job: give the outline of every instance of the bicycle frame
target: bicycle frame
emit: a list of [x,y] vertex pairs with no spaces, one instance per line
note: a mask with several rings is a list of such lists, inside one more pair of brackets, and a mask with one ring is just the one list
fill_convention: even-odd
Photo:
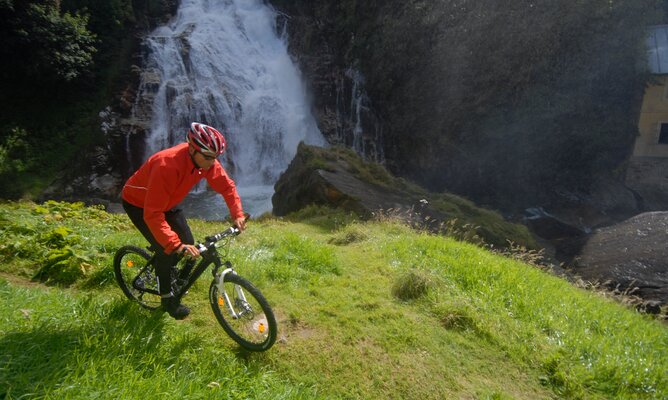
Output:
[[[178,288],[178,292],[173,294],[180,299],[212,263],[214,266],[212,274],[218,281],[218,286],[220,293],[223,293],[231,312],[235,318],[239,318],[237,314],[231,307],[227,293],[224,290],[223,284],[225,276],[230,273],[235,274],[232,264],[228,261],[222,262],[217,250],[216,243],[220,240],[230,235],[238,234],[239,230],[235,228],[224,232],[207,238],[208,243],[205,245],[200,243],[198,246],[202,259],[195,267],[191,273],[185,285]],[[236,288],[239,297],[246,301],[245,296],[239,287]],[[217,278],[218,271],[223,265],[227,266]]]
[[[216,250],[215,245],[211,244],[207,249],[207,251],[202,253],[202,259],[195,267],[188,278],[185,285],[179,287],[177,293],[174,293],[174,296],[180,299],[201,276],[211,264],[214,264],[213,275],[215,276],[217,271],[223,264]],[[226,262],[225,264],[229,264],[231,268],[227,268],[225,271],[231,270],[233,273],[230,262]]]
[[[214,263],[214,268],[212,272],[214,279],[216,279],[219,292],[223,295],[226,305],[235,320],[236,319],[240,318],[242,313],[237,313],[234,309],[223,284],[226,275],[236,273],[229,261],[222,262],[215,248],[215,244],[206,249],[208,250],[205,254],[204,252],[202,261],[196,266],[187,282],[175,295],[180,299],[194,283],[204,272],[210,264]],[[236,295],[245,302],[248,302],[243,291],[239,286],[235,286]],[[217,271],[224,265],[227,267],[217,277]]]

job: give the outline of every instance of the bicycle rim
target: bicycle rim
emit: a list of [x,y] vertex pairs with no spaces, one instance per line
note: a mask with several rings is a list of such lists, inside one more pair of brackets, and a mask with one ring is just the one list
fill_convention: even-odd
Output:
[[161,303],[158,293],[157,281],[154,269],[152,265],[146,265],[151,256],[144,250],[138,247],[132,246],[125,246],[118,250],[114,259],[114,270],[117,281],[124,294],[130,299],[137,302],[142,306],[148,309],[155,309],[159,307]]
[[223,292],[220,292],[216,278],[210,286],[210,303],[218,321],[229,336],[244,348],[251,351],[266,351],[274,344],[277,333],[277,324],[273,313],[264,296],[251,283],[235,274],[227,274],[223,286]]

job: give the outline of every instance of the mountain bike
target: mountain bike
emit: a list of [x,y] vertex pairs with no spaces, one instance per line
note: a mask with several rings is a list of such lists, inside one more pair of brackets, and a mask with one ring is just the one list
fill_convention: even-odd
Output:
[[[214,266],[212,271],[213,277],[209,290],[209,301],[216,319],[228,335],[245,349],[252,351],[266,351],[274,344],[277,334],[277,323],[272,310],[264,296],[255,286],[235,272],[230,261],[223,262],[216,247],[223,247],[226,251],[232,238],[241,232],[237,227],[231,227],[225,231],[205,238],[204,242],[196,245],[200,251],[201,259],[195,267],[193,260],[181,260],[172,275],[172,293],[180,300],[210,265]],[[114,270],[116,279],[124,294],[130,299],[137,302],[146,309],[154,310],[160,307],[161,299],[158,289],[158,281],[154,265],[155,255],[151,248],[143,249],[136,246],[128,245],[120,248],[116,253],[114,259]]]

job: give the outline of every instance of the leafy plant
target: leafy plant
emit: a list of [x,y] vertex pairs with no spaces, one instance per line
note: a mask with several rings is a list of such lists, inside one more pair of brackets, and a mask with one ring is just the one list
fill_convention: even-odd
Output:
[[28,140],[29,134],[26,130],[18,127],[13,127],[0,143],[0,183],[5,196],[14,194],[20,189],[15,183],[16,179],[23,173],[31,169],[35,164],[35,157],[33,153],[32,147]]
[[55,284],[71,285],[84,276],[92,269],[91,260],[86,256],[76,252],[73,248],[67,246],[65,247],[52,249],[47,254],[40,269],[33,278],[46,283]]
[[102,243],[91,243],[87,237],[97,230],[96,225],[105,227],[112,232],[126,230],[128,222],[120,216],[106,213],[99,206],[87,207],[82,203],[73,203],[48,201],[42,204],[24,203],[14,210],[11,217],[5,211],[0,216],[6,215],[5,219],[0,218],[0,260],[10,265],[17,264],[29,269],[29,277],[51,284],[70,285],[81,282],[86,279],[92,280],[91,284],[107,284],[113,282],[109,279],[109,274],[101,272],[98,266],[106,256],[98,250]]

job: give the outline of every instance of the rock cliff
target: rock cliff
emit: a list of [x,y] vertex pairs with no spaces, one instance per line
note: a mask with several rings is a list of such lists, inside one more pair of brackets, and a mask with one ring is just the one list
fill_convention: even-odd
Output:
[[[507,5],[491,0],[475,2],[374,1],[274,0],[270,1],[282,14],[288,30],[291,51],[312,87],[316,111],[322,131],[331,133],[336,117],[337,88],[351,83],[345,72],[352,67],[363,74],[371,111],[382,130],[384,162],[390,171],[435,191],[446,190],[505,211],[517,211],[561,198],[556,192],[590,192],[597,179],[621,179],[619,169],[632,147],[645,76],[633,67],[646,57],[640,46],[645,34],[643,27],[653,20],[650,3],[615,3],[613,7],[589,1],[572,8],[566,0],[559,0],[539,8],[524,0]],[[362,126],[367,138],[375,136],[371,126]]]

